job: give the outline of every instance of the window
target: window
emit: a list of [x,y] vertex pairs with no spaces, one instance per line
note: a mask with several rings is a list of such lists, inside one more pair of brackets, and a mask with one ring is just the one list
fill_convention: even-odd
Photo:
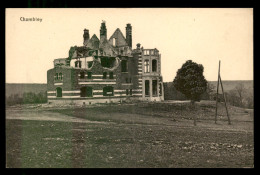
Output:
[[109,78],[112,79],[113,79],[113,72],[110,72],[109,74]]
[[145,60],[144,65],[145,69],[145,73],[149,73],[150,72],[149,67],[149,60]]
[[87,75],[88,79],[90,79],[92,78],[92,72],[87,72],[88,77]]
[[62,80],[62,73],[59,73],[59,79]]
[[157,60],[153,59],[155,60],[152,60],[152,72],[156,72],[157,70]]
[[118,65],[118,61],[117,58],[111,57],[102,57],[100,58],[101,62],[101,66],[107,68],[112,68]]
[[81,68],[81,61],[75,61],[75,67],[77,67]]
[[81,68],[81,61],[79,61],[79,68]]
[[157,80],[152,80],[152,90],[153,96],[157,96]]
[[130,90],[126,89],[126,95],[129,95],[129,91]]
[[127,72],[127,60],[122,60],[121,63],[121,72]]
[[107,77],[107,72],[103,72],[103,79],[106,79]]
[[130,89],[130,95],[132,95],[132,89]]
[[103,96],[113,96],[114,94],[114,92],[113,87],[109,86],[107,86],[103,88]]
[[150,89],[149,84],[150,86],[149,80],[145,80],[145,96],[149,96],[150,94]]
[[151,50],[151,55],[154,55],[154,50]]
[[144,50],[144,55],[149,55],[149,50]]
[[56,73],[55,76],[55,80],[58,80],[58,73]]
[[131,80],[131,78],[125,78],[125,82],[128,83],[132,83]]
[[62,88],[58,87],[56,89],[56,97],[62,97]]
[[80,77],[81,79],[85,78],[85,72],[80,72]]
[[[94,58],[93,56],[89,56],[85,58],[85,65],[86,63],[85,67],[88,69],[91,68],[93,64]],[[93,51],[89,51],[89,52],[90,55],[91,53],[90,52],[94,52]]]
[[115,48],[116,44],[116,39],[114,37],[112,41],[114,42],[112,43]]
[[93,95],[93,88],[91,87],[82,87],[80,90],[80,96],[83,97],[92,97]]

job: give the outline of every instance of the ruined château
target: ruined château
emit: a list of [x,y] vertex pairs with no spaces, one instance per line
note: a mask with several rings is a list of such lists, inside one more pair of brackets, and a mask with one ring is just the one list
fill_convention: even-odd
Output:
[[68,58],[64,58],[54,59],[54,68],[47,71],[47,86],[48,102],[56,104],[63,103],[85,104],[102,103],[121,102],[127,99],[147,101],[160,101],[164,100],[163,80],[161,74],[161,55],[157,49],[145,49],[138,44],[136,48],[132,50],[132,28],[131,24],[126,24],[126,38],[118,27],[109,39],[107,37],[107,30],[105,22],[103,21],[100,28],[100,39],[95,34],[90,38],[89,30],[84,29],[83,40],[83,46],[75,46],[70,48]]

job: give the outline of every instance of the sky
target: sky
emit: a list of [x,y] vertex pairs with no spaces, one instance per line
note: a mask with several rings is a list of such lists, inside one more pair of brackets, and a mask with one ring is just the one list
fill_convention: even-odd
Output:
[[[99,32],[102,20],[106,20],[107,34],[108,39],[118,27],[125,36],[125,28],[127,23],[131,23],[132,27],[132,47],[136,49],[136,44],[139,42],[144,49],[149,49],[157,48],[161,55],[161,71],[164,83],[173,81],[177,71],[188,59],[204,66],[204,75],[207,81],[217,81],[219,60],[221,60],[221,80],[253,80],[253,8],[140,8],[77,8],[65,9],[61,8],[57,9],[53,8],[49,9],[14,9],[6,8],[6,55],[5,59],[6,67],[6,83],[47,83],[47,70],[53,68],[53,60],[57,58],[64,58],[68,57],[68,53],[71,46],[83,46],[83,29],[89,29],[90,37],[95,33],[99,38]],[[41,18],[42,22],[36,21],[20,21],[21,17],[28,18]]]

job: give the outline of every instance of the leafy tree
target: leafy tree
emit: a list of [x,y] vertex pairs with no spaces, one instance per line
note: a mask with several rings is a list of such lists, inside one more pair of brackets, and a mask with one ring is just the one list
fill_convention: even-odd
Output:
[[203,74],[204,69],[203,65],[192,62],[192,60],[189,60],[185,62],[179,70],[178,68],[177,74],[173,82],[175,88],[182,93],[189,99],[190,99],[193,104],[196,101],[200,101],[200,98],[201,94],[205,92],[207,88],[207,82]]
[[[179,91],[184,94],[187,98],[191,100],[192,108],[196,107],[195,106],[195,101],[200,101],[201,97],[202,94],[206,91],[207,87],[207,82],[203,74],[204,68],[201,64],[198,64],[194,62],[191,61],[193,60],[189,60],[184,63],[180,69],[178,69],[177,74],[173,82],[174,87]],[[196,127],[196,117],[194,114],[194,124]]]

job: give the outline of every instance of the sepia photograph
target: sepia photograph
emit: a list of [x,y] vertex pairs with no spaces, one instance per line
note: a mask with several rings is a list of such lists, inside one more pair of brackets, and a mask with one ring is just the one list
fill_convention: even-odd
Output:
[[5,8],[5,122],[6,168],[254,168],[254,99],[253,56],[253,8]]

